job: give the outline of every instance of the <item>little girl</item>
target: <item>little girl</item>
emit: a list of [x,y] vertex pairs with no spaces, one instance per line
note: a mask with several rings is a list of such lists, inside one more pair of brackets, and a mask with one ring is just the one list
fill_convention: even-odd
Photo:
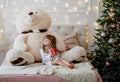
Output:
[[70,68],[72,68],[70,69],[74,68],[74,64],[72,62],[71,64],[68,62],[64,60],[59,57],[59,50],[56,49],[56,38],[55,37],[51,35],[47,35],[44,40],[43,45],[44,46],[40,49],[40,53],[42,58],[42,63],[46,65],[58,65]]

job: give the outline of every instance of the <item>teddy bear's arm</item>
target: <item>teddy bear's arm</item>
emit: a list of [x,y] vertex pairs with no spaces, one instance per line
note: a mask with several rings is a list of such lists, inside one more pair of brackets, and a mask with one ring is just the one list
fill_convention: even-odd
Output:
[[27,34],[23,34],[25,35],[21,34],[17,37],[16,38],[14,42],[13,48],[19,50],[26,51],[27,49],[28,48],[26,43],[25,42],[27,38]]

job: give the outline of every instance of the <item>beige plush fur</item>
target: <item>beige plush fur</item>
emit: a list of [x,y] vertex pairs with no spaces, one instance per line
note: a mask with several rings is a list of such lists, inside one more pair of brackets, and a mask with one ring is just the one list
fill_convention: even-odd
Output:
[[[62,51],[66,50],[65,49],[65,45],[61,38],[60,37],[60,36],[55,33],[51,32],[48,31],[43,33],[38,31],[38,29],[48,29],[50,27],[51,23],[51,19],[50,17],[44,10],[40,9],[38,10],[30,10],[23,13],[19,15],[16,21],[17,30],[20,32],[20,35],[17,36],[14,42],[14,44],[13,49],[10,49],[6,55],[6,60],[9,62],[16,60],[18,59],[16,58],[23,56],[22,59],[23,57],[26,61],[27,59],[28,64],[36,62],[41,61],[40,53],[39,51],[43,44],[44,37],[48,34],[53,35],[56,37],[57,41],[57,48]],[[28,31],[31,30],[34,32],[30,33],[22,34],[22,32],[27,31]],[[20,54],[18,53],[23,52]]]
[[[45,33],[39,32],[39,29],[48,29],[50,27],[51,23],[51,19],[49,15],[43,10],[42,9],[38,9],[36,10],[31,10],[24,12],[18,16],[17,21],[16,19],[16,24],[18,32],[20,32],[20,35],[15,39],[13,49],[11,49],[7,52],[6,57],[6,61],[10,63],[12,61],[14,61],[18,59],[18,58],[22,58],[25,59],[22,62],[24,63],[26,62],[23,62],[24,61],[27,61],[28,64],[36,62],[40,62],[41,60],[40,53],[39,51],[43,44],[44,37],[49,34],[55,36],[57,40],[57,47],[60,51],[64,51],[65,52],[63,52],[61,57],[67,60],[68,61],[77,60],[81,59],[80,58],[81,53],[82,55],[86,55],[85,49],[80,47],[80,46],[74,48],[68,51],[65,51],[65,43],[64,42],[58,34],[48,31],[44,32]],[[26,32],[27,31],[33,31],[29,33],[22,34],[22,32]],[[18,65],[22,64],[21,62],[20,63],[15,64]]]

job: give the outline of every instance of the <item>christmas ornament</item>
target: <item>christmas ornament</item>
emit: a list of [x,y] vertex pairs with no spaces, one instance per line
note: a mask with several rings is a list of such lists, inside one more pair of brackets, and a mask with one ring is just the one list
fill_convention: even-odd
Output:
[[102,32],[101,35],[102,37],[106,37],[106,33],[104,32]]
[[111,38],[107,41],[112,44],[113,43],[116,41],[112,38]]
[[119,27],[119,24],[116,24],[117,27]]
[[110,66],[110,64],[107,60],[105,64],[107,65],[105,66]]
[[120,55],[120,52],[115,53],[119,55]]

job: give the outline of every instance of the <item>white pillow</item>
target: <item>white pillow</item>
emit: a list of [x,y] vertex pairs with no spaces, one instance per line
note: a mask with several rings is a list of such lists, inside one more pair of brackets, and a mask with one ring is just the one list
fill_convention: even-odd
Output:
[[77,33],[72,33],[68,35],[62,37],[67,47],[69,46],[71,48],[77,46],[81,46],[79,41]]

